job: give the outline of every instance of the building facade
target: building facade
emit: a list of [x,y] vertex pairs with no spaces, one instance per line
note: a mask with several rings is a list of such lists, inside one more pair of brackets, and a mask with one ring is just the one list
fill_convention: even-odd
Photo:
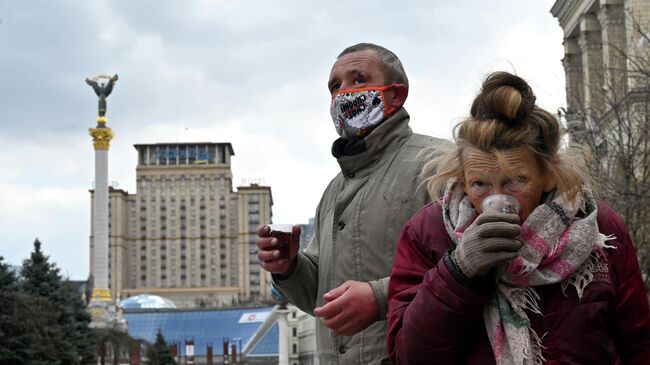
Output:
[[550,11],[558,20],[564,32],[565,55],[563,61],[566,77],[567,106],[563,118],[570,133],[570,143],[584,149],[587,163],[594,178],[596,191],[622,216],[630,230],[646,287],[650,288],[650,178],[649,170],[650,142],[650,34],[650,0],[557,0]]
[[[270,187],[252,183],[233,190],[231,160],[234,153],[231,143],[160,143],[134,145],[139,158],[136,172],[137,192],[132,194],[120,189],[109,188],[109,286],[114,300],[144,293],[156,294],[169,298],[180,308],[215,307],[257,302],[271,301],[269,282],[271,277],[258,266],[255,229],[258,225],[271,223],[273,202]],[[93,272],[94,230],[90,239],[91,272]]]
[[638,92],[647,90],[648,70],[639,69],[638,59],[647,59],[649,34],[650,10],[650,0],[557,0],[551,10],[552,15],[557,18],[564,32],[564,57],[562,61],[565,70],[567,106],[565,115],[568,127],[573,137],[579,139],[585,128],[589,129],[590,120],[606,118],[611,110],[620,108],[627,109],[634,103],[634,99]]

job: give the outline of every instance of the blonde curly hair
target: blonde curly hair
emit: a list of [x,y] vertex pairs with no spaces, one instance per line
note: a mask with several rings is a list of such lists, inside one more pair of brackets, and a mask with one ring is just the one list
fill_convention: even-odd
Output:
[[425,165],[422,171],[429,194],[434,199],[441,199],[446,183],[451,179],[464,180],[463,152],[465,148],[472,147],[493,155],[504,164],[501,151],[524,147],[533,153],[544,175],[554,181],[558,192],[568,193],[571,200],[583,192],[584,184],[591,185],[591,178],[585,163],[583,151],[578,147],[567,149],[561,149],[562,135],[559,122],[553,115],[535,104],[536,98],[530,87],[521,77],[505,72],[498,72],[488,75],[483,83],[480,93],[475,97],[470,110],[470,116],[454,127],[455,148],[443,154],[432,153],[430,161]]

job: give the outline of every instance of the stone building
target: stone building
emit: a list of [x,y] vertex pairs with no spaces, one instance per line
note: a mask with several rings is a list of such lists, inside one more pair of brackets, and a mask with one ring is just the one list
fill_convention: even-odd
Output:
[[[247,303],[258,303],[270,301],[270,276],[258,266],[254,231],[258,225],[271,223],[273,201],[270,187],[252,183],[233,190],[232,181],[231,158],[234,154],[231,143],[160,143],[135,145],[138,155],[138,164],[136,170],[137,193],[131,194],[121,189],[109,188],[109,288],[114,300],[144,293],[156,294],[169,298],[180,308],[215,307]],[[91,231],[90,243],[91,273],[94,265],[94,231]]]
[[650,139],[650,0],[557,0],[551,9],[564,31],[565,56],[563,60],[566,76],[567,109],[561,115],[570,131],[570,143],[584,147],[586,160],[594,177],[596,190],[602,198],[612,205],[625,221],[635,246],[646,288],[650,288],[650,177],[649,171]]
[[[650,19],[650,0],[557,0],[551,10],[552,15],[557,18],[564,32],[564,45],[565,55],[563,61],[566,77],[566,86],[567,108],[564,115],[573,138],[579,139],[586,129],[600,128],[594,126],[593,119],[613,118],[611,110],[621,107],[625,109],[630,108],[639,93],[647,93],[648,77],[639,77],[639,65],[634,62],[634,58],[644,58],[650,48],[647,41]],[[637,24],[646,30],[638,32]]]

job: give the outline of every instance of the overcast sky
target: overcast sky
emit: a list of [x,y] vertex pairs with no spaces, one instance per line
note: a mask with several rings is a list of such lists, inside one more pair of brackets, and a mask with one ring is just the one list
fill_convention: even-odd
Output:
[[108,124],[116,134],[109,153],[109,179],[131,193],[135,193],[136,144],[167,142],[230,142],[234,146],[233,185],[240,185],[243,179],[261,179],[272,188],[274,223],[303,223],[312,217],[323,190],[339,168],[329,149],[337,135],[329,115],[328,75],[337,54],[347,46],[360,42],[373,42],[389,48],[401,58],[410,80],[410,94],[405,106],[411,116],[411,127],[417,132],[450,139],[452,126],[467,115],[472,99],[486,74],[498,70],[514,71],[531,83],[540,105],[553,112],[565,104],[562,35],[558,22],[549,11],[555,0],[461,1],[307,1],[303,0],[93,1],[0,1],[0,249],[0,255],[15,265],[28,256],[36,236],[42,241],[44,250],[72,279],[85,279],[88,275],[90,220],[90,190],[94,176],[94,151],[87,129],[95,125],[98,98],[83,79],[100,74],[119,74],[119,80],[108,100]]

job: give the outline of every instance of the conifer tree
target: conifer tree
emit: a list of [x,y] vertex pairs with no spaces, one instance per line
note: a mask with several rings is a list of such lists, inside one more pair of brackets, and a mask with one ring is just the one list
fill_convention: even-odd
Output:
[[16,315],[17,307],[22,307],[15,288],[17,279],[14,273],[9,269],[9,265],[3,262],[4,258],[0,256],[0,363],[20,363],[24,362],[23,355],[19,353],[16,348],[17,342],[15,337],[26,330],[17,319]]
[[147,349],[147,365],[177,365],[171,353],[170,348],[165,339],[159,327],[156,337],[155,343]]
[[44,254],[41,249],[41,243],[37,238],[34,243],[34,250],[31,254],[29,259],[24,260],[21,272],[22,279],[21,286],[23,291],[30,294],[41,296],[47,298],[60,298],[61,278],[57,267],[49,262],[49,257]]
[[13,288],[16,284],[17,280],[15,273],[10,269],[9,265],[3,262],[4,258],[0,255],[0,290]]
[[8,265],[0,261],[0,364],[27,364],[42,365],[53,364],[57,362],[47,360],[55,350],[49,337],[43,334],[53,332],[43,327],[56,321],[56,311],[50,302],[38,296],[32,296],[21,291],[18,281],[14,273],[10,271]]
[[35,300],[37,304],[35,310],[40,314],[33,317],[33,321],[38,321],[40,325],[33,330],[31,341],[40,344],[33,355],[32,359],[49,359],[42,364],[91,364],[95,362],[95,356],[94,351],[95,341],[91,332],[88,327],[90,320],[80,295],[68,280],[63,281],[55,264],[49,262],[49,257],[42,252],[40,240],[36,239],[34,243],[34,250],[31,254],[29,259],[24,260],[21,272],[20,290]]
[[35,298],[40,302],[39,309],[46,305],[52,308],[53,320],[42,323],[35,336],[34,340],[47,345],[46,359],[57,359],[66,364],[73,364],[78,357],[68,329],[63,325],[72,321],[69,308],[64,307],[64,294],[61,287],[61,279],[58,268],[49,262],[49,257],[44,254],[41,249],[41,243],[37,238],[34,243],[34,249],[29,258],[24,260],[21,272],[21,291]]

